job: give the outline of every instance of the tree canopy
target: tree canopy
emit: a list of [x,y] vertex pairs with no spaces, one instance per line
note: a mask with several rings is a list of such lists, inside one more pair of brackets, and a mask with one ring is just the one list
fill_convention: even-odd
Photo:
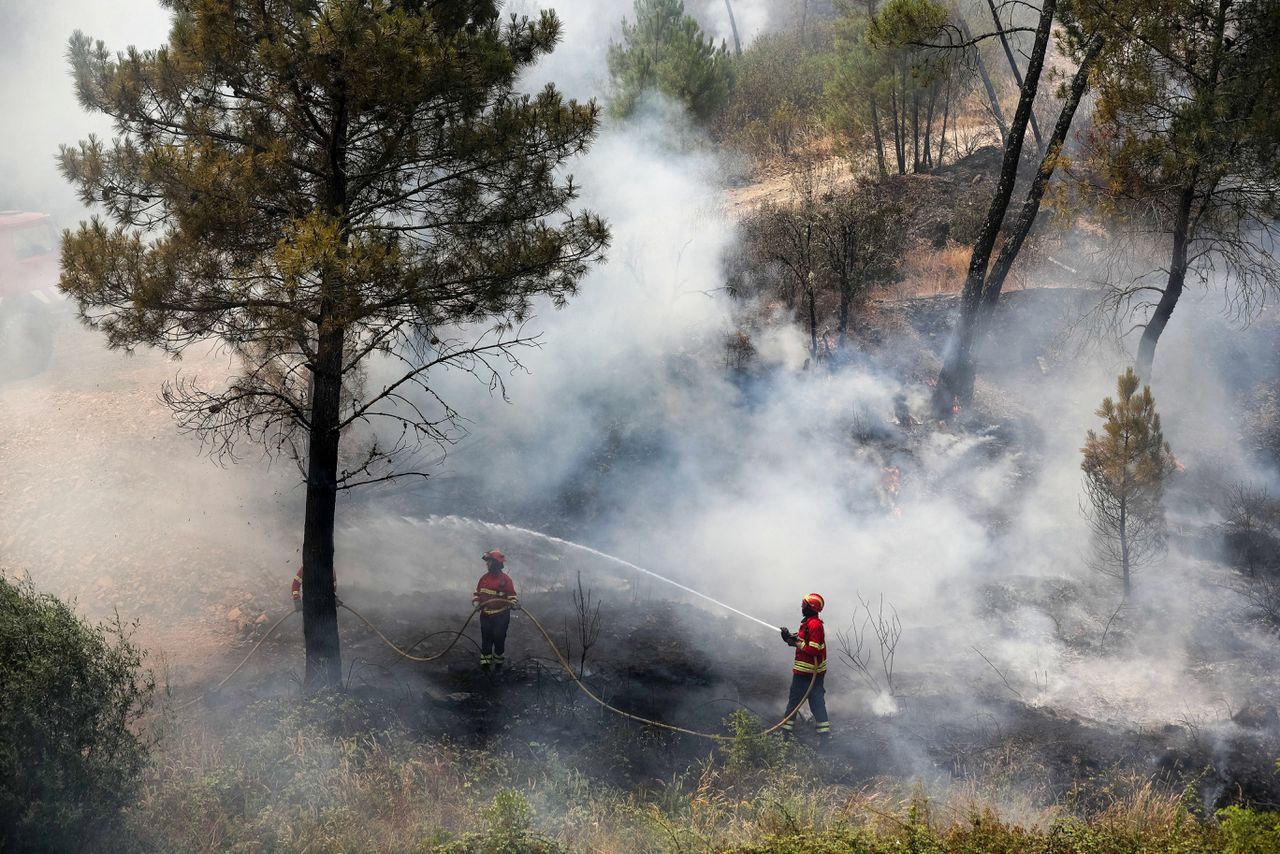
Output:
[[[842,14],[836,25],[836,44],[827,85],[828,121],[833,130],[846,139],[864,137],[870,131],[878,167],[883,175],[888,161],[884,149],[886,137],[892,144],[892,159],[899,174],[931,167],[942,159],[947,120],[960,89],[959,52],[925,46],[937,37],[952,16],[947,7],[932,0],[891,0],[877,11],[874,3],[841,3]],[[938,157],[934,156],[932,142],[936,125],[940,123]],[[888,118],[888,133],[882,130],[882,118]]]
[[1272,0],[1171,0],[1162,3],[1085,1],[1075,5],[1085,26],[1113,45],[1097,71],[1096,129],[1091,138],[1096,196],[1106,211],[1136,224],[1135,231],[1165,234],[1164,265],[1139,275],[1136,281],[1117,283],[1116,306],[1125,317],[1134,309],[1144,318],[1137,362],[1140,375],[1150,373],[1156,345],[1182,293],[1188,275],[1203,279],[1216,274],[1228,280],[1238,308],[1246,312],[1265,292],[1280,289],[1280,274],[1273,256],[1275,241],[1274,221],[1280,210],[1280,116],[1274,106],[1280,94],[1280,4]]
[[[174,382],[164,394],[182,424],[228,455],[245,438],[299,460],[307,483],[304,565],[308,676],[336,682],[340,674],[332,580],[333,525],[336,490],[398,475],[397,465],[424,443],[449,442],[456,415],[427,381],[433,367],[460,367],[501,385],[501,361],[526,339],[517,330],[537,297],[563,303],[608,241],[606,224],[589,212],[572,209],[577,189],[561,168],[588,146],[597,126],[597,107],[564,99],[552,85],[529,96],[515,90],[518,74],[554,48],[561,28],[554,14],[502,20],[493,0],[315,0],[166,0],[174,15],[169,44],[156,50],[113,53],[83,34],[72,36],[70,54],[77,95],[86,108],[113,118],[117,136],[110,144],[94,137],[61,151],[63,174],[100,213],[64,237],[62,287],[114,348],[147,345],[178,353],[197,342],[219,340],[239,356],[244,370],[217,388]],[[355,427],[366,430],[359,447],[338,440]],[[379,360],[379,382],[368,382],[372,361]]]
[[707,120],[726,99],[732,86],[733,76],[730,56],[725,45],[715,46],[702,32],[696,20],[685,13],[682,0],[635,0],[635,21],[623,21],[621,43],[610,42],[607,59],[613,87],[612,107],[620,115],[631,114],[645,91],[657,91],[676,100],[699,119]]

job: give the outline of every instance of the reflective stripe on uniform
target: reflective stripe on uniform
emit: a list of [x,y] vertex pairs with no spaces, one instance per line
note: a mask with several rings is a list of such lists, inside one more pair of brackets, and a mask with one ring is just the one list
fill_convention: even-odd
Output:
[[793,664],[793,672],[808,674],[816,672],[823,673],[827,671],[827,664],[826,659],[816,664],[797,660]]

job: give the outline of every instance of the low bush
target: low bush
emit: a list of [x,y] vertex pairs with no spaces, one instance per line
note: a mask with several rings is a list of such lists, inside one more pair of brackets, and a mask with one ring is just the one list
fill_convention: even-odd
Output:
[[1245,854],[1245,852],[1280,852],[1280,812],[1262,812],[1239,806],[1230,806],[1219,812],[1224,850],[1230,854]]
[[121,810],[135,799],[148,755],[148,743],[135,729],[151,701],[155,681],[142,670],[143,652],[130,641],[131,628],[118,619],[104,625],[89,624],[54,596],[37,593],[29,582],[14,583],[0,576],[0,850],[29,851],[107,850],[116,847]]
[[728,774],[735,777],[776,767],[786,762],[793,753],[788,742],[784,740],[780,733],[761,734],[765,724],[745,710],[739,709],[730,714],[725,722],[731,733],[731,739],[720,746],[725,760],[725,769]]
[[483,829],[470,832],[460,838],[435,849],[440,854],[554,854],[565,849],[532,829],[533,811],[527,799],[518,791],[511,789],[500,789],[480,816]]

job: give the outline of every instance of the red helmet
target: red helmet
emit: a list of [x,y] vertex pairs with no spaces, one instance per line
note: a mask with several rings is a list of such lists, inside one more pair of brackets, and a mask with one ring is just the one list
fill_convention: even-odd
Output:
[[824,598],[818,593],[810,593],[802,599],[802,604],[807,605],[812,608],[815,612],[820,612],[824,609],[825,602]]
[[505,555],[500,550],[494,549],[482,555],[482,558],[486,560],[492,560],[500,564],[505,564]]

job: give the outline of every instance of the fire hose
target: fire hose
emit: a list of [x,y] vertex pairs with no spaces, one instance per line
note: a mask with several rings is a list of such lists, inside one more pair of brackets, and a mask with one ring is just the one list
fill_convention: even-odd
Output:
[[[717,741],[731,741],[731,737],[719,734],[702,732],[651,719],[617,708],[603,699],[590,689],[574,671],[571,665],[560,651],[556,642],[538,619],[522,606],[520,609],[547,643],[561,667],[581,692],[601,707],[617,715],[640,723],[674,732]],[[430,661],[442,656],[457,643],[457,638],[439,654],[429,657],[416,657],[402,650],[392,642],[369,621],[354,609],[344,603],[342,607],[349,611],[368,626],[386,645],[404,658],[415,661]],[[815,687],[817,673],[815,672],[799,702],[780,721],[755,735],[767,735],[779,730],[797,714]],[[476,607],[456,635],[460,636],[480,606]]]
[[[532,613],[522,607],[520,609],[529,619],[555,656],[560,666],[581,692],[604,709],[627,719],[673,732],[716,741],[731,741],[733,737],[690,729],[648,718],[620,709],[604,700],[588,687],[575,672],[548,631]],[[427,656],[416,656],[400,648],[383,634],[376,626],[356,610],[342,602],[340,606],[350,612],[368,627],[385,644],[403,658],[417,662],[428,662],[440,659],[452,649],[464,635],[465,630],[484,605],[476,605],[457,632],[448,632],[455,636],[440,652]],[[297,611],[289,611],[275,622],[236,667],[212,688],[174,709],[179,711],[220,690],[259,650],[281,624]],[[799,702],[778,722],[754,735],[767,735],[779,730],[796,716],[816,685],[817,672],[811,675],[809,684]]]
[[391,641],[372,623],[360,613],[343,602],[340,606],[354,615],[376,634],[384,643],[406,659],[417,662],[428,662],[440,659],[452,649],[464,635],[465,630],[483,606],[479,604],[475,606],[462,625],[456,632],[447,632],[455,636],[443,650],[433,655],[425,656],[416,656],[400,648]]
[[280,617],[257,642],[246,656],[220,681],[211,689],[184,703],[174,708],[174,711],[180,711],[198,702],[209,694],[218,692],[258,651],[267,639],[271,637],[279,626],[295,613],[299,613],[295,610],[290,610]]

